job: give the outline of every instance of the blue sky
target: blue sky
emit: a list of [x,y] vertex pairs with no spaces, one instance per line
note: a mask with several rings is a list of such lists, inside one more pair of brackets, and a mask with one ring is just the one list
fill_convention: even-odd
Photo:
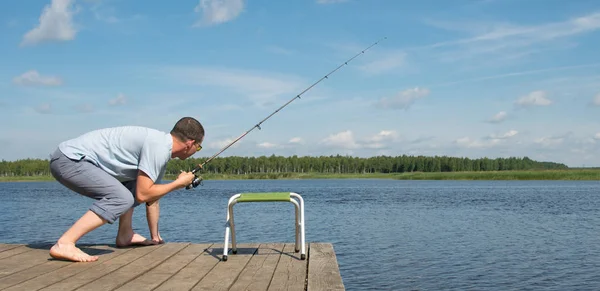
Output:
[[221,156],[295,155],[312,156],[339,154],[365,157],[379,155],[443,155],[472,158],[522,156],[574,166],[600,166],[600,2],[592,0],[457,0],[449,1],[345,0],[292,0],[288,1],[242,0],[129,1],[121,0],[32,0],[24,1],[3,1],[0,5],[0,55],[0,159],[47,158],[59,142],[93,129],[123,125],[141,125],[168,131],[181,116],[194,116],[202,122],[207,130],[203,151],[194,157],[205,157],[213,154],[337,66],[381,38],[388,37],[281,110],[225,152]]

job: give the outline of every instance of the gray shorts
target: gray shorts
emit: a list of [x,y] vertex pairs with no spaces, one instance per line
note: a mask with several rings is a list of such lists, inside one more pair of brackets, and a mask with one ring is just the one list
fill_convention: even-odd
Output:
[[50,161],[50,170],[55,179],[63,185],[72,190],[82,195],[92,198],[96,200],[89,209],[112,224],[124,213],[131,208],[141,204],[135,200],[135,189],[136,181],[121,182],[90,162],[85,160],[74,160],[67,157],[58,149],[52,155]]

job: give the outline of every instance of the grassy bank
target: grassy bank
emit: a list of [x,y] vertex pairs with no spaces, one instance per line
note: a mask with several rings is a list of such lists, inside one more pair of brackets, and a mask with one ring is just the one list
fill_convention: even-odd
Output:
[[395,179],[416,180],[600,180],[600,170],[581,170],[551,170],[529,171],[500,171],[478,172],[457,172],[435,173],[406,173],[398,174],[391,176]]
[[0,182],[22,182],[41,181],[53,181],[55,180],[52,176],[48,175],[46,176],[0,176]]
[[211,179],[215,180],[226,179],[360,179],[364,178],[371,179],[387,179],[410,180],[600,180],[600,169],[582,170],[557,170],[523,171],[500,171],[478,172],[424,172],[402,173],[394,173],[386,174],[382,173],[368,174],[337,174],[315,173],[303,174],[299,173],[267,174],[231,175],[204,175],[204,179]]
[[[243,175],[211,174],[205,174],[201,176],[206,180],[272,179],[387,179],[410,180],[600,180],[600,169],[569,169],[567,170],[540,170],[518,171],[497,171],[475,172],[427,172],[397,173],[385,174],[381,173],[371,174],[337,174],[315,173],[258,173]],[[27,176],[23,177],[13,176],[11,177],[0,177],[0,182],[5,181],[54,181],[53,177],[49,176]],[[168,180],[176,178],[175,176],[166,176]]]

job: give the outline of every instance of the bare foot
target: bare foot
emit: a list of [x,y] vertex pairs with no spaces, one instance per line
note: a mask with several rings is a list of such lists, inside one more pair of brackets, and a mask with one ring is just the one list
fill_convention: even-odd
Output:
[[96,256],[91,256],[82,251],[76,247],[74,243],[65,243],[57,242],[50,250],[50,256],[56,259],[63,260],[78,262],[92,262],[97,260],[99,258]]
[[159,233],[157,236],[152,236],[151,241],[155,244],[164,244],[164,241],[160,235]]
[[150,240],[148,240],[144,237],[136,233],[132,233],[131,235],[124,235],[121,237],[117,237],[116,242],[117,247],[139,246],[145,246],[152,245],[156,244],[156,243]]

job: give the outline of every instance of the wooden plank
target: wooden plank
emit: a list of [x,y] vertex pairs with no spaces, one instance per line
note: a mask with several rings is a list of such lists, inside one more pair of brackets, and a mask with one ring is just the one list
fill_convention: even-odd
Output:
[[261,244],[256,252],[245,267],[229,290],[233,291],[242,290],[267,290],[268,288],[279,260],[283,251],[284,245],[283,243],[276,244],[272,243],[270,244]]
[[310,261],[308,267],[308,291],[329,290],[345,290],[339,270],[339,268],[332,244],[328,243],[310,243],[309,253]]
[[77,289],[78,290],[112,290],[119,287],[132,280],[158,265],[178,252],[182,249],[189,245],[189,243],[167,243],[150,253],[122,267],[116,271],[108,274]]
[[300,253],[295,253],[295,244],[291,243],[290,245],[288,242],[285,246],[274,273],[270,284],[268,290],[275,291],[281,290],[296,291],[306,290],[306,279],[308,259],[304,260],[300,260]]
[[0,252],[0,260],[3,259],[8,258],[15,255],[33,250],[33,248],[31,248],[25,245],[21,245],[21,246]]
[[127,252],[113,259],[107,260],[100,257],[98,261],[94,262],[76,263],[78,265],[93,265],[91,267],[70,277],[67,279],[50,285],[40,290],[55,290],[60,291],[65,290],[73,290],[79,287],[111,273],[116,270],[133,262],[147,254],[159,249],[165,245],[151,245],[153,246],[148,246],[132,248]]
[[[8,291],[25,290],[37,290],[68,278],[76,274],[94,266],[96,263],[78,263],[56,260],[50,260],[50,261],[18,273],[13,274],[7,277],[0,279],[0,290]],[[103,261],[109,260],[130,250],[131,249],[117,249],[107,245],[94,245],[96,246],[85,247],[79,246],[83,251],[91,255],[100,255]],[[2,289],[9,287],[8,289]]]
[[31,246],[25,246],[30,249],[30,250],[0,260],[0,278],[25,270],[44,263],[53,258],[49,257],[49,251],[52,245],[33,245]]
[[[220,290],[227,290],[235,280],[257,250],[260,244],[252,243],[247,244],[238,244],[237,254],[231,254],[231,249],[227,261],[221,261],[191,290],[211,290],[215,291]],[[222,251],[219,257],[222,256]]]
[[80,263],[67,262],[51,259],[48,253],[49,247],[1,244],[0,259],[0,290],[72,290],[233,290],[345,290],[332,243],[308,243],[307,260],[300,260],[300,254],[294,252],[294,243],[264,244],[253,243],[239,244],[237,255],[229,252],[228,261],[221,261],[223,244],[204,244],[170,243],[162,245],[119,249],[106,245],[79,246],[87,253],[100,255],[98,262]]
[[29,251],[25,252],[14,255],[4,259],[0,260],[0,278],[7,276],[43,263],[48,261],[48,249],[32,249]]
[[12,249],[20,246],[24,246],[24,244],[0,244],[0,252],[4,252],[3,251]]
[[213,269],[216,264],[221,260],[218,254],[222,254],[222,248],[214,248],[215,245],[211,245],[202,253],[186,266],[159,286],[153,291],[176,290],[189,290],[205,277],[208,272]]
[[152,290],[159,285],[171,277],[180,270],[186,266],[204,252],[206,248],[210,247],[210,244],[195,244],[187,246],[176,254],[165,261],[156,267],[115,290]]

